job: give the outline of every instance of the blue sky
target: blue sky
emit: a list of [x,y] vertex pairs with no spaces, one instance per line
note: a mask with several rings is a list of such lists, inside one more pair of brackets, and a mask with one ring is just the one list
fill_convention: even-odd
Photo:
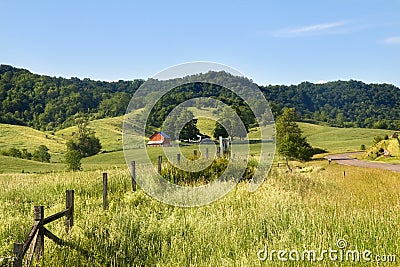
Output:
[[112,80],[141,78],[145,79],[170,66],[191,61],[210,61],[225,64],[237,69],[259,84],[296,84],[304,81],[361,80],[367,82],[385,82],[400,86],[400,1],[357,1],[353,0],[341,1],[146,1],[26,1],[0,1],[0,63],[29,69],[33,72],[53,76],[88,78],[99,80]]

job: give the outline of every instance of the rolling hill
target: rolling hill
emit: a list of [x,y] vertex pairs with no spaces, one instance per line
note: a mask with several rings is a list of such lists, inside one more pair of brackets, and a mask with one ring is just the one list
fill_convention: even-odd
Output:
[[[104,82],[87,79],[52,77],[34,74],[25,69],[21,69],[6,65],[0,65],[0,122],[4,123],[25,125],[42,130],[58,130],[74,125],[74,116],[79,113],[85,114],[92,118],[99,118],[115,117],[123,115],[132,96],[144,81],[140,79],[132,81]],[[301,119],[325,122],[332,126],[390,129],[399,129],[400,125],[399,115],[400,89],[391,84],[367,84],[360,81],[338,81],[321,84],[306,82],[296,85],[262,85],[258,86],[268,101],[275,116],[280,113],[283,107],[295,107]],[[231,106],[242,108],[240,116],[245,117],[249,115],[246,105],[240,98],[227,89],[198,83],[182,86],[171,94],[165,97],[164,101],[155,105],[156,109],[152,126],[158,127],[170,110],[187,99],[198,97],[210,97],[218,99]],[[219,78],[240,88],[242,82],[248,82],[244,77],[237,79],[232,76],[223,72],[216,73],[211,72],[202,74],[198,77],[213,77],[218,73]],[[151,93],[138,97],[137,106],[133,108],[142,108],[153,100]],[[161,81],[149,79],[157,87],[162,85]],[[169,84],[174,80],[162,81]]]

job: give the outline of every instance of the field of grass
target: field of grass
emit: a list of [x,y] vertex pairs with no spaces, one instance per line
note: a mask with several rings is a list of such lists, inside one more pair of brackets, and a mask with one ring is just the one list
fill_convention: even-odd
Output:
[[49,153],[54,154],[58,154],[66,152],[65,140],[49,133],[42,132],[29,127],[16,125],[4,124],[0,124],[0,150],[5,150],[14,147],[18,149],[27,149],[32,152],[40,145],[46,145],[49,149]]
[[[314,161],[306,164],[299,164],[302,172],[289,173],[273,170],[261,188],[253,193],[248,193],[248,184],[242,181],[237,188],[218,201],[206,206],[195,208],[181,208],[169,206],[156,201],[140,190],[134,193],[130,192],[129,173],[125,170],[109,169],[109,211],[103,212],[102,207],[101,171],[93,171],[73,173],[37,174],[0,174],[0,216],[3,222],[0,226],[0,257],[12,254],[12,243],[23,241],[31,227],[33,205],[45,205],[45,216],[58,212],[64,208],[65,189],[75,189],[75,224],[70,233],[66,235],[62,219],[49,225],[49,230],[67,242],[67,246],[61,247],[46,238],[44,262],[39,262],[40,266],[259,266],[315,266],[315,261],[279,262],[275,253],[273,261],[260,262],[256,253],[267,246],[270,253],[274,250],[314,250],[318,253],[324,249],[338,249],[336,243],[338,239],[346,239],[348,250],[369,250],[375,255],[400,254],[400,219],[399,215],[400,183],[400,174],[379,170],[345,167],[320,161]],[[330,261],[327,256],[319,263],[325,266],[365,266],[367,262]],[[144,173],[147,169],[140,169],[138,173]],[[342,177],[345,169],[347,177]]]
[[0,173],[20,173],[24,172],[35,173],[40,173],[57,172],[65,170],[66,168],[65,164],[61,163],[44,163],[36,161],[3,156],[0,155]]
[[310,144],[314,147],[324,149],[330,152],[339,152],[356,151],[360,150],[361,145],[364,144],[367,148],[371,146],[373,141],[374,136],[378,135],[383,136],[388,133],[389,137],[394,132],[390,130],[373,129],[357,128],[341,128],[317,125],[313,124],[305,123],[299,123],[299,125]]
[[[370,250],[375,255],[397,255],[397,264],[400,259],[400,218],[399,214],[400,184],[400,174],[387,171],[343,166],[317,159],[307,163],[292,162],[295,172],[286,173],[284,168],[271,170],[265,183],[255,193],[248,193],[248,182],[242,182],[231,192],[219,200],[209,205],[196,208],[178,208],[161,203],[153,199],[140,189],[136,193],[130,192],[130,177],[120,145],[122,117],[95,121],[90,124],[100,138],[104,149],[111,152],[99,154],[82,160],[83,172],[65,172],[65,163],[42,163],[0,156],[0,217],[3,221],[0,225],[0,266],[2,257],[12,255],[12,242],[22,242],[32,226],[32,211],[34,205],[45,205],[46,217],[65,208],[64,197],[66,189],[75,189],[75,224],[70,233],[65,235],[63,220],[49,224],[49,230],[67,242],[63,248],[46,239],[45,244],[45,256],[38,266],[288,266],[310,266],[316,264],[309,261],[279,262],[275,253],[274,260],[262,262],[257,258],[257,252],[267,246],[270,253],[274,250],[314,250],[318,253],[325,249],[338,249],[336,243],[338,239],[346,239],[348,250]],[[368,147],[375,135],[391,134],[391,131],[364,129],[345,129],[299,123],[312,146],[323,148],[331,152],[354,151],[364,144]],[[65,148],[65,136],[70,135],[74,128],[68,128],[46,138],[46,133],[30,130],[25,127],[1,125],[1,147],[6,148],[11,145],[20,148],[32,148],[43,141],[55,153]],[[157,147],[146,148],[154,164],[158,156],[168,154],[174,161],[178,152],[184,157],[191,157],[198,145],[187,146],[163,148]],[[151,166],[142,164],[147,156],[142,150],[132,148],[131,153],[136,161],[138,175],[149,174]],[[105,170],[109,175],[109,211],[102,211],[102,174]],[[365,266],[366,262],[339,261],[333,262],[326,256],[324,261],[318,262],[325,266]],[[211,129],[210,121],[202,119],[198,122],[206,132]],[[250,154],[258,155],[261,143],[250,145]],[[18,131],[23,132],[26,140],[11,139]],[[249,136],[257,137],[259,133],[255,128]],[[210,145],[210,158],[215,151]],[[238,145],[239,154],[244,147]]]

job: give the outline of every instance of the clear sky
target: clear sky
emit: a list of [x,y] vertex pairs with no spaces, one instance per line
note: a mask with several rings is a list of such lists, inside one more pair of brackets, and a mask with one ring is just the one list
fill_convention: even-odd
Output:
[[369,82],[385,82],[400,86],[400,0],[391,0],[281,1],[202,1],[87,1],[83,0],[53,1],[39,1],[1,0],[0,5],[0,63],[28,69],[33,72],[53,76],[88,78],[107,81],[123,79],[130,80],[137,78],[145,79],[170,66],[189,61],[210,61],[225,64],[237,69],[259,84],[296,84],[306,80],[311,82],[354,79]]

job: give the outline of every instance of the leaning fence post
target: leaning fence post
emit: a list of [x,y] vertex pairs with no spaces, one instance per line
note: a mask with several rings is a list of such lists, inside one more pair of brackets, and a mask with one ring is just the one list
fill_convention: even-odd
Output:
[[158,156],[158,173],[161,174],[162,166],[162,156],[160,156],[162,155]]
[[181,159],[181,155],[179,152],[177,155],[177,162],[179,166],[180,164]]
[[72,227],[74,223],[74,190],[66,190],[66,209],[70,210],[69,211],[66,215],[65,225],[67,234]]
[[14,243],[13,252],[13,253],[15,257],[13,264],[13,267],[22,267],[23,255],[22,257],[23,243]]
[[35,222],[39,222],[39,226],[37,235],[37,239],[35,249],[37,259],[39,259],[43,256],[44,248],[44,233],[43,229],[44,211],[44,206],[34,206],[34,220]]
[[131,170],[132,168],[131,173],[132,171],[131,176],[132,191],[136,191],[137,186],[136,183],[136,176],[135,161],[132,161],[131,164]]
[[107,173],[103,173],[103,210],[107,210],[108,209],[107,194],[108,187],[107,182]]

